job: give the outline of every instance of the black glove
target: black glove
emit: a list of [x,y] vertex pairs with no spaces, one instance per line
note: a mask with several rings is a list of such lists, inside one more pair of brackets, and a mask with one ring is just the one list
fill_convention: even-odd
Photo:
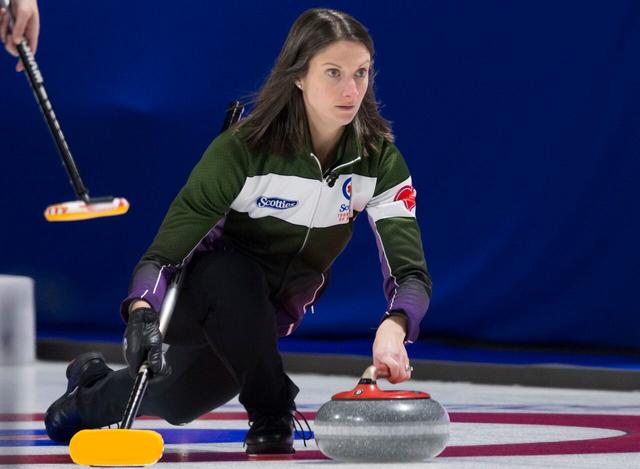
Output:
[[159,315],[151,309],[147,308],[137,308],[130,313],[123,343],[125,359],[129,367],[130,374],[134,377],[136,376],[142,363],[147,360],[149,366],[149,370],[157,377],[166,376],[172,371],[166,362],[162,350],[162,336],[159,329]]

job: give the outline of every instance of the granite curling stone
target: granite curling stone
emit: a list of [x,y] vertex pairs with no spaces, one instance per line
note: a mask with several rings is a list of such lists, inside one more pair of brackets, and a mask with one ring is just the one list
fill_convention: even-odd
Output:
[[443,406],[424,392],[414,391],[385,391],[380,389],[376,382],[378,371],[375,366],[369,366],[354,389],[334,395],[330,401],[322,405],[316,415],[314,427],[315,440],[321,452],[330,458],[338,461],[353,462],[415,462],[433,458],[443,451],[449,439],[449,416]]

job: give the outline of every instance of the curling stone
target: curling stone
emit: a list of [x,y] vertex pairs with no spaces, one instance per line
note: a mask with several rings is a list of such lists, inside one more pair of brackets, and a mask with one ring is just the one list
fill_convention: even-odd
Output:
[[379,372],[375,366],[370,366],[364,373],[357,386],[350,391],[335,394],[330,401],[322,405],[316,415],[314,427],[315,439],[321,452],[333,460],[352,462],[413,462],[433,458],[443,451],[449,438],[449,416],[443,406],[432,398],[428,393],[416,391],[384,391],[377,386],[376,381]]

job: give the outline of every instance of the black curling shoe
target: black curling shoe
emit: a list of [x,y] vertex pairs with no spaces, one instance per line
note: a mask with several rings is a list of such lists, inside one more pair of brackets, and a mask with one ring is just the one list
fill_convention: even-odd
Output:
[[51,440],[59,442],[68,442],[76,433],[84,428],[77,406],[75,397],[79,387],[89,386],[108,374],[113,370],[107,366],[101,353],[97,352],[89,352],[78,356],[68,365],[66,372],[68,382],[67,391],[47,409],[45,416],[45,425],[48,436]]
[[291,454],[295,453],[293,446],[293,433],[294,427],[292,415],[290,414],[276,416],[272,415],[257,415],[254,421],[250,422],[250,428],[245,438],[246,450],[247,454],[252,455],[277,454]]

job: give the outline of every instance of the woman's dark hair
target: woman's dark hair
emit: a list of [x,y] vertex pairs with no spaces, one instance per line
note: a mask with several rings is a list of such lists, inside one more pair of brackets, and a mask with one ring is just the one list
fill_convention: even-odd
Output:
[[342,12],[329,9],[309,9],[296,19],[288,35],[269,77],[255,98],[253,110],[247,118],[239,124],[243,131],[247,144],[251,150],[260,153],[297,154],[303,151],[308,141],[308,125],[302,93],[295,85],[295,81],[307,73],[310,59],[319,51],[337,41],[344,40],[358,42],[366,47],[372,58],[368,87],[358,112],[351,124],[354,135],[363,145],[365,156],[370,152],[375,152],[381,142],[380,136],[393,143],[393,136],[390,124],[380,115],[373,88],[373,61],[374,51],[373,42],[366,28],[354,18]]

